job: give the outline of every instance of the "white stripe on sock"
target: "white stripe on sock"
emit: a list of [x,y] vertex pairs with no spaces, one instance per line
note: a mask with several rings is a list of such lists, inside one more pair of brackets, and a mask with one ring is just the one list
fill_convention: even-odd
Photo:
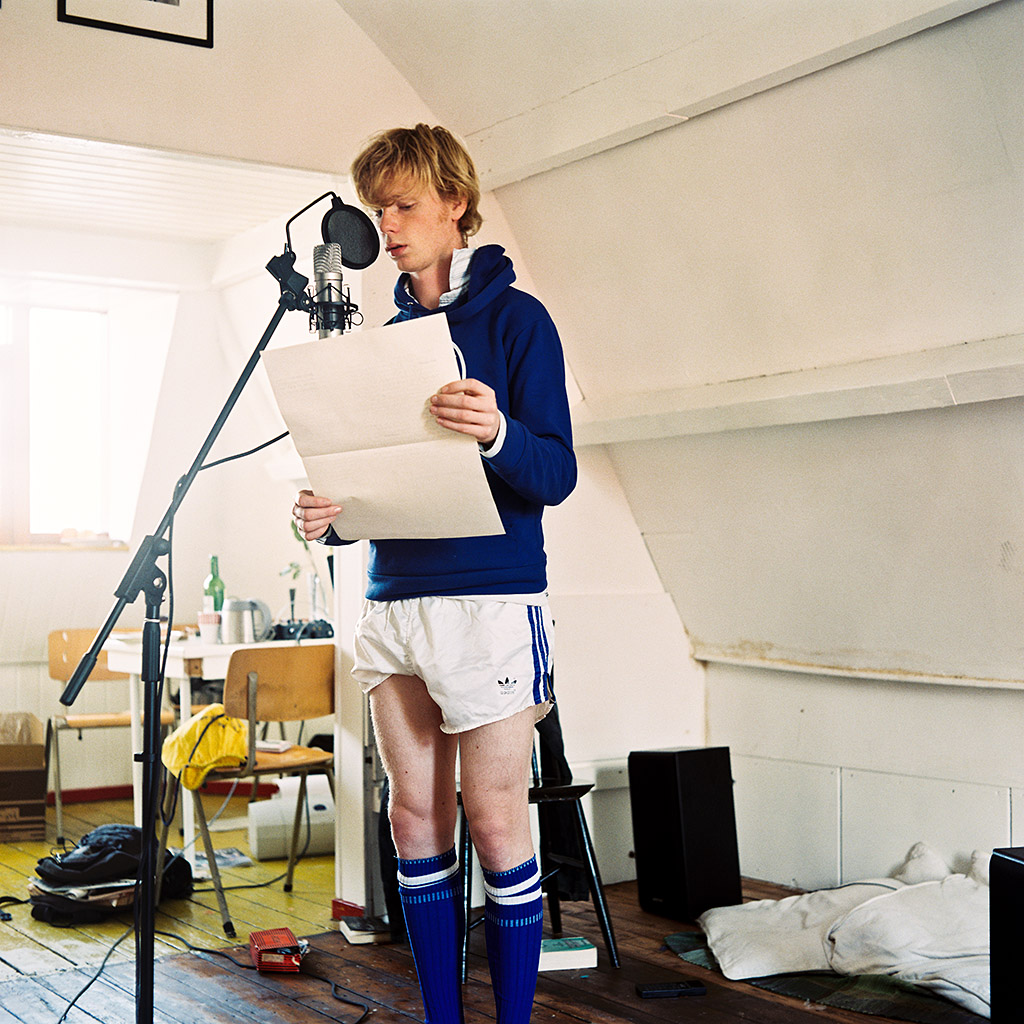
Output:
[[415,888],[435,884],[459,872],[459,863],[455,862],[451,867],[437,872],[423,875],[408,875],[398,872],[398,882],[408,888]]
[[485,894],[498,903],[516,903],[527,902],[535,898],[540,891],[539,887],[541,876],[538,868],[530,877],[518,883],[505,887],[494,886],[484,881]]

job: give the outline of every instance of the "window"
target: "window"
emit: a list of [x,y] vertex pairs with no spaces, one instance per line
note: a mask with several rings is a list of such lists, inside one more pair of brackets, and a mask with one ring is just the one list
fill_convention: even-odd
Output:
[[[70,301],[60,307],[47,301],[47,289],[36,284],[4,285],[0,293],[0,544],[102,543],[129,540],[151,427],[157,389],[169,338],[176,297],[167,293],[63,284],[48,291]],[[140,332],[136,318],[141,305],[148,321],[160,320],[164,328]],[[144,354],[140,349],[140,335],[149,343]]]

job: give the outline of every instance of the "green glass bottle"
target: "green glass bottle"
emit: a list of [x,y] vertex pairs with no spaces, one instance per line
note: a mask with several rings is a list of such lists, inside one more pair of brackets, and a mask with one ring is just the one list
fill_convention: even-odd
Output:
[[214,555],[210,557],[210,572],[204,582],[204,597],[212,600],[213,610],[218,612],[222,610],[225,593],[224,583],[219,574],[218,556]]

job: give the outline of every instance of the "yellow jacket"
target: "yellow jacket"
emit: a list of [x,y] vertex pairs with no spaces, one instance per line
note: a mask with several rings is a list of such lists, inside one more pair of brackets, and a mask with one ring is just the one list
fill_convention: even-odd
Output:
[[210,770],[223,767],[238,767],[246,762],[248,747],[247,734],[249,725],[245,721],[225,715],[223,704],[211,704],[177,727],[165,740],[162,749],[162,761],[166,768],[181,779],[182,785],[191,790],[199,789]]

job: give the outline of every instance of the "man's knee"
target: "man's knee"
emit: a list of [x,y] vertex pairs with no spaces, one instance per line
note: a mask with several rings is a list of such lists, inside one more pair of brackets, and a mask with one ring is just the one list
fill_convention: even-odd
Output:
[[520,863],[516,858],[527,848],[532,849],[532,838],[530,832],[528,807],[524,799],[522,807],[509,808],[505,807],[482,810],[469,817],[469,826],[474,848],[482,865],[493,870],[501,870],[513,863]]
[[434,855],[449,849],[454,841],[454,815],[448,813],[446,809],[433,806],[411,806],[393,798],[389,803],[388,813],[393,841],[400,856],[415,858]]

